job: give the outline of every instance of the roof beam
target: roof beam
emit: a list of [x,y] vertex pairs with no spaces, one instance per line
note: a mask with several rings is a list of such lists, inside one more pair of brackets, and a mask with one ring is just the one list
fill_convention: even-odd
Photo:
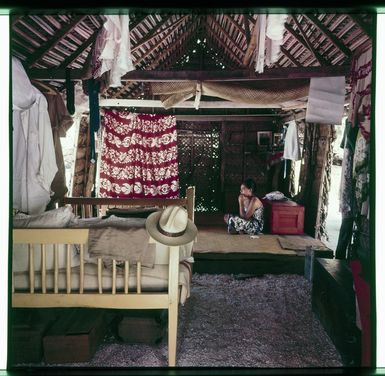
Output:
[[319,19],[313,15],[304,13],[304,16],[309,19],[311,23],[312,23],[330,40],[345,56],[349,58],[351,56],[351,52],[349,48],[348,48],[342,43],[340,41],[325,25],[321,23]]
[[[155,108],[164,108],[163,103],[159,100],[126,99],[100,99],[99,104],[102,107],[132,107]],[[228,108],[232,109],[237,108],[249,109],[264,108],[277,108],[279,109],[283,107],[283,105],[275,104],[273,105],[259,104],[241,103],[229,101],[199,101],[199,109],[224,109]],[[196,108],[196,100],[189,100],[173,105],[172,108],[187,108],[191,109]]]
[[[259,74],[254,71],[249,69],[231,70],[203,71],[144,70],[134,70],[129,72],[122,77],[122,81],[139,81],[146,82],[169,81],[252,81],[282,79],[292,79],[318,77],[347,76],[350,72],[350,65],[329,66],[294,67],[284,68],[274,68],[266,69],[263,73]],[[65,69],[31,69],[27,71],[30,78],[44,80],[65,80]],[[75,80],[80,80],[84,78],[81,69],[75,69],[71,70],[71,78]]]
[[[234,48],[236,48],[239,52],[243,54],[244,53],[234,42],[232,38],[227,31],[223,28],[221,24],[214,19],[215,18],[211,16],[207,16],[207,19],[211,21],[211,26],[213,30],[216,25],[220,31],[225,35],[226,39],[227,39],[230,41]],[[227,45],[225,42],[224,45],[229,56],[233,55],[232,48],[227,46]]]
[[250,65],[252,57],[255,51],[257,44],[257,40],[259,15],[257,18],[253,26],[250,41],[249,43],[243,59],[242,64],[244,67],[248,67]]
[[170,19],[168,18],[167,18],[162,21],[155,26],[151,33],[149,33],[146,37],[139,41],[137,45],[132,48],[131,49],[131,53],[135,52],[137,50],[141,47],[146,43],[157,37],[160,33],[164,33],[168,31],[169,29],[173,28],[178,25],[185,20],[185,19],[190,16],[187,15],[180,18],[165,28],[163,29],[160,28]]
[[78,49],[76,49],[74,53],[69,56],[62,62],[58,68],[59,69],[65,68],[69,66],[73,61],[77,59],[77,57],[81,55],[89,46],[95,42],[98,35],[100,29],[96,30],[95,31]]
[[[163,53],[159,53],[156,59],[151,62],[151,69],[158,65],[161,60],[168,54],[172,54],[178,44],[183,44],[183,40],[184,40],[189,36],[187,35],[192,35],[194,29],[197,25],[197,20],[189,22],[185,30],[182,35],[178,38],[170,45],[161,52]],[[115,92],[113,96],[116,97],[125,91],[126,91],[130,84],[129,80],[130,81],[144,81],[142,80],[130,80],[132,79],[126,80],[124,77],[131,72],[129,72],[124,76],[122,77],[122,81],[129,81],[124,85],[116,92]],[[134,70],[133,72],[145,72],[145,71]],[[150,70],[146,72],[152,72],[154,71]]]
[[371,37],[372,35],[372,29],[373,25],[368,25],[363,22],[359,17],[359,16],[352,14],[348,14],[348,15],[367,35],[367,36]]
[[302,36],[295,31],[292,27],[292,26],[286,23],[285,22],[285,27],[293,36],[295,38],[304,46],[309,50],[316,59],[321,66],[326,65],[327,65],[327,61],[316,51],[315,51],[306,35],[297,19],[296,19],[295,15],[293,15],[293,19],[297,26]]
[[81,22],[88,16],[77,16],[72,19],[72,22],[58,30],[55,34],[56,39],[51,40],[44,44],[39,48],[28,58],[26,62],[26,66],[31,67],[43,57],[47,53],[57,45],[64,38]]
[[282,45],[280,48],[282,53],[297,67],[301,66],[300,65],[300,63],[295,59],[293,55],[291,55]]
[[249,18],[245,14],[241,17],[243,18],[245,33],[247,45],[251,44],[250,43],[251,38],[250,33],[249,22]]

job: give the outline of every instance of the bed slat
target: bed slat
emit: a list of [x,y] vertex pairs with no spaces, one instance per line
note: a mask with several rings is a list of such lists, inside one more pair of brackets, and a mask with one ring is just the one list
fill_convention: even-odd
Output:
[[98,277],[98,284],[99,294],[101,294],[103,293],[102,280],[102,260],[103,259],[99,258],[97,260],[97,265],[98,269],[97,273]]
[[42,293],[46,293],[46,249],[45,244],[41,244],[41,277]]
[[139,260],[137,263],[137,293],[140,294],[141,294],[141,263]]
[[116,261],[114,258],[112,261],[112,294],[116,294]]
[[124,293],[127,294],[128,294],[128,290],[129,284],[128,285],[129,277],[129,261],[127,260],[125,260],[124,265],[124,274],[125,272],[124,279]]
[[29,243],[28,245],[29,253],[29,269],[30,287],[30,293],[34,293],[35,280],[34,265],[34,251],[33,244]]
[[82,243],[80,246],[80,262],[79,287],[79,293],[82,294],[83,294],[84,290],[84,246]]
[[58,292],[58,287],[59,263],[58,248],[58,244],[54,244],[54,293],[57,294]]
[[67,267],[66,274],[66,282],[67,292],[68,294],[71,293],[71,252],[70,245],[68,244],[66,244],[66,263]]

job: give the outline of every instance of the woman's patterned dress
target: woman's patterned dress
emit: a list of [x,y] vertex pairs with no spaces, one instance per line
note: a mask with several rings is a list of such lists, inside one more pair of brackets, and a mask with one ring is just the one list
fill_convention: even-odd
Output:
[[264,222],[263,215],[263,206],[259,206],[254,212],[251,218],[247,220],[235,215],[230,214],[228,221],[228,232],[233,233],[242,231],[247,234],[251,235],[255,235],[261,233],[263,229]]

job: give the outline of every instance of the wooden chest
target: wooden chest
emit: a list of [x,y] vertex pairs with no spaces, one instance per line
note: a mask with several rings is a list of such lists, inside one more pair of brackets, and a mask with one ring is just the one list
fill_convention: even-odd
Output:
[[11,343],[10,352],[13,365],[24,363],[36,363],[41,361],[43,356],[43,336],[53,322],[54,318],[53,315],[48,315],[40,310],[20,309],[12,309]]
[[345,366],[360,366],[361,362],[361,332],[356,325],[356,317],[355,294],[353,287],[353,280],[350,268],[345,260],[317,258],[315,258],[312,291],[312,307],[329,336],[340,353]]
[[305,210],[304,206],[296,203],[290,200],[276,200],[278,201],[262,199],[262,202],[264,206],[264,232],[274,234],[304,234],[304,216]]
[[166,334],[167,322],[167,311],[165,312],[157,310],[159,312],[139,312],[135,314],[126,314],[119,323],[118,328],[118,335],[124,342],[131,343],[139,343],[154,344],[159,343]]
[[95,309],[74,309],[61,315],[57,321],[52,326],[43,339],[44,355],[46,363],[58,363],[86,362],[90,361],[100,343],[104,337],[106,324],[105,323],[103,311]]

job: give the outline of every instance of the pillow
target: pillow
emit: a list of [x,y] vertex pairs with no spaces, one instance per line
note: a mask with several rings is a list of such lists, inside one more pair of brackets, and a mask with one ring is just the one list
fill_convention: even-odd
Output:
[[274,200],[283,200],[288,198],[281,192],[279,191],[274,191],[267,194],[263,197],[263,199]]
[[151,214],[159,210],[159,208],[155,207],[135,207],[133,208],[111,208],[107,210],[106,215],[108,218],[111,214],[112,215],[119,217],[132,218],[146,218]]
[[28,215],[20,213],[16,214],[13,218],[13,228],[60,228],[67,227],[71,220],[75,218],[74,214],[71,206],[64,206],[59,208],[50,210],[36,215]]

